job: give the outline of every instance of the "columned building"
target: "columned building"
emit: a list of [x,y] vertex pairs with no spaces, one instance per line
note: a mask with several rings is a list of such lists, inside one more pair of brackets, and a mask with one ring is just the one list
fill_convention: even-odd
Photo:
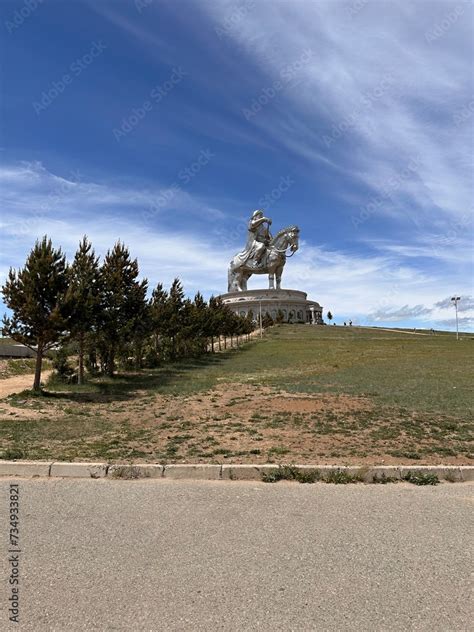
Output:
[[271,289],[249,290],[224,294],[220,298],[236,313],[241,316],[247,316],[251,311],[256,321],[261,311],[263,318],[267,312],[275,321],[280,311],[283,317],[283,322],[294,323],[323,324],[322,311],[323,309],[319,303],[307,299],[307,295],[304,291],[282,289],[278,290]]

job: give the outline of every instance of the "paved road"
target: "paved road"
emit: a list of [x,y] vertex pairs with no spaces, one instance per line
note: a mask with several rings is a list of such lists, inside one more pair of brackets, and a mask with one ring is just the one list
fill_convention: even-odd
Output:
[[[199,630],[240,631],[244,630],[389,631],[423,630],[449,632],[466,630],[473,614],[468,579],[472,558],[473,484],[446,484],[433,488],[419,488],[405,484],[381,486],[350,486],[214,482],[75,480],[15,480],[20,482],[21,560],[20,625],[7,624],[5,580],[1,586],[0,629],[73,631],[86,630]],[[4,568],[7,568],[7,493],[11,479],[1,479],[0,540]]]

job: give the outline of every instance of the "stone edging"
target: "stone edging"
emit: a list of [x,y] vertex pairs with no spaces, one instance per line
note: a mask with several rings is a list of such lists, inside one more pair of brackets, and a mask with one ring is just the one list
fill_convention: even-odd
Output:
[[[238,480],[261,481],[263,476],[278,472],[280,466],[272,464],[260,465],[175,464],[171,465],[151,464],[135,464],[125,465],[101,463],[50,462],[36,461],[0,461],[0,477],[16,476],[29,477],[87,478],[132,479],[155,478],[190,480]],[[440,481],[460,482],[474,481],[474,466],[453,466],[449,465],[425,466],[348,466],[326,465],[301,465],[292,467],[302,474],[317,471],[323,481],[329,474],[344,473],[360,482],[371,483],[381,479],[402,480],[410,473],[418,473],[436,475]]]

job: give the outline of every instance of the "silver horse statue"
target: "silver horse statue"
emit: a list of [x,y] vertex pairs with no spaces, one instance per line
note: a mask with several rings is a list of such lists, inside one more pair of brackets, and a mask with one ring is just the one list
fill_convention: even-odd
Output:
[[275,237],[271,236],[267,228],[263,228],[264,224],[270,225],[272,220],[264,217],[261,211],[256,210],[249,224],[249,237],[246,249],[234,257],[230,263],[228,274],[228,292],[246,291],[248,279],[254,274],[269,274],[269,289],[275,289],[275,277],[276,279],[276,289],[281,289],[281,278],[287,258],[292,256],[299,248],[299,228],[294,225],[280,230]]

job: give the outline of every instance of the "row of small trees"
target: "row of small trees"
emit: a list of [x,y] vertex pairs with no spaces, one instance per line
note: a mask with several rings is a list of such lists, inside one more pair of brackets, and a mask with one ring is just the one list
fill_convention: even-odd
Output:
[[118,241],[108,253],[101,264],[86,236],[81,241],[72,263],[68,264],[62,251],[53,247],[51,240],[46,236],[35,244],[22,270],[11,269],[2,290],[5,304],[12,312],[12,316],[3,318],[3,333],[36,351],[36,366],[33,389],[40,390],[42,361],[47,350],[66,345],[73,346],[78,358],[77,377],[79,384],[84,382],[85,365],[93,372],[101,372],[113,377],[118,363],[155,366],[160,362],[214,351],[214,338],[248,335],[254,327],[251,316],[243,318],[235,314],[217,298],[212,297],[207,303],[199,292],[193,300],[186,298],[180,281],[176,278],[167,292],[160,282],[147,299],[148,283],[146,279],[140,280],[137,259],[132,259],[126,246]]

